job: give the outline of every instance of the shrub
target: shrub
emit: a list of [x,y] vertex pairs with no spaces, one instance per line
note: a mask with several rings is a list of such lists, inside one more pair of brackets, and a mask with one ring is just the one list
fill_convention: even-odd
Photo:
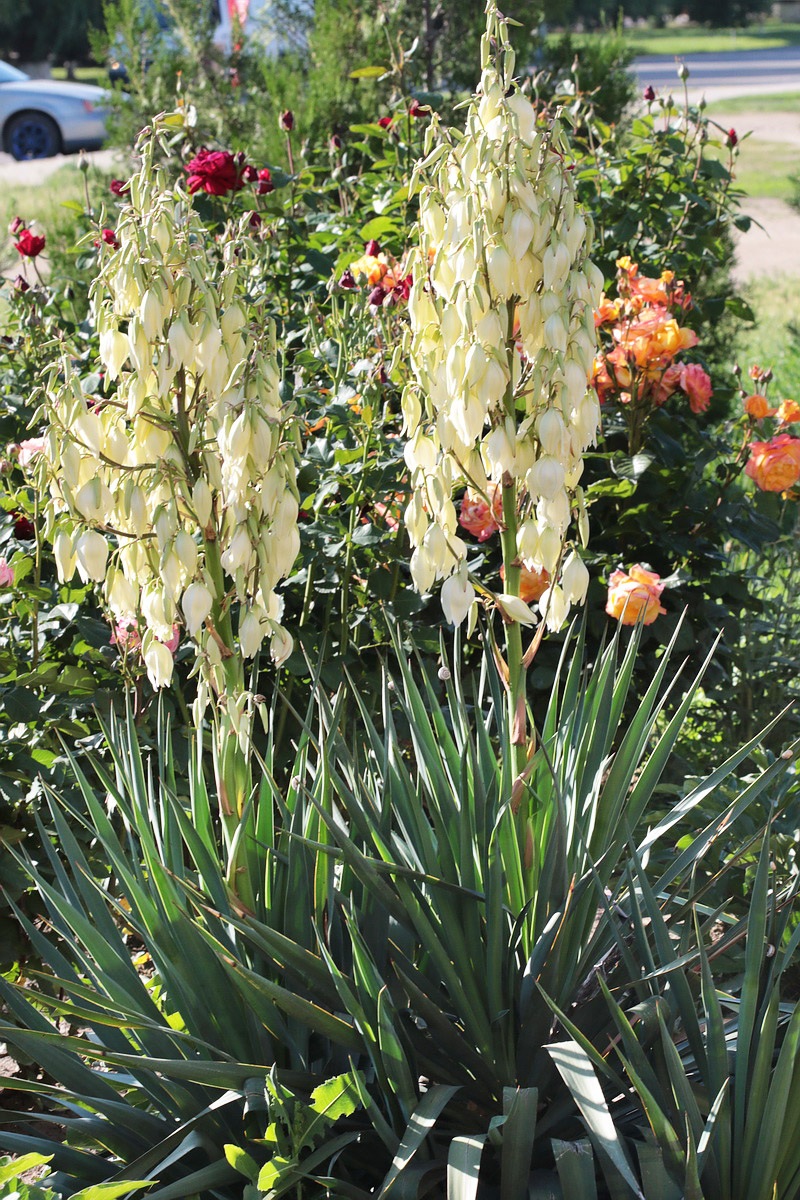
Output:
[[[207,1189],[237,1195],[237,1168],[282,1192],[308,1178],[322,1188],[334,1177],[361,1194],[404,1171],[442,1180],[464,1143],[508,1122],[505,1139],[489,1138],[484,1169],[526,1180],[530,1169],[552,1171],[554,1139],[575,1141],[584,1104],[568,1061],[601,1073],[591,1102],[631,1132],[609,1134],[588,1114],[589,1131],[626,1171],[639,1073],[630,1087],[605,1054],[621,1024],[626,1060],[634,1053],[627,1021],[642,1021],[643,1055],[662,1035],[699,1053],[696,1000],[680,972],[685,959],[700,962],[718,914],[696,911],[692,872],[734,818],[778,782],[787,765],[780,759],[693,833],[682,853],[645,872],[640,864],[736,770],[753,747],[743,747],[653,826],[646,815],[699,681],[690,686],[673,721],[656,737],[668,654],[630,726],[620,727],[638,638],[623,649],[617,637],[596,666],[584,672],[581,639],[567,653],[517,802],[507,801],[514,773],[502,683],[487,661],[472,710],[457,669],[443,661],[442,680],[416,675],[400,653],[397,680],[383,676],[380,726],[357,695],[359,720],[344,730],[342,697],[317,696],[318,712],[301,739],[288,791],[277,790],[268,754],[254,802],[257,829],[246,858],[252,903],[244,908],[227,882],[226,853],[215,832],[216,796],[207,788],[200,753],[191,753],[188,783],[181,783],[164,725],[157,759],[143,760],[132,719],[106,730],[113,771],[96,764],[103,790],[95,792],[74,762],[86,813],[50,797],[56,834],[47,851],[58,873],[52,886],[27,862],[58,941],[21,919],[48,968],[35,985],[0,985],[11,1018],[0,1024],[6,1042],[38,1062],[64,1091],[15,1079],[13,1087],[46,1094],[65,1105],[66,1144],[26,1133],[22,1114],[0,1138],[8,1149],[52,1153],[61,1191],[115,1177],[159,1180],[151,1195],[179,1197]],[[290,1132],[326,1081],[336,1078],[352,1098],[318,1147],[303,1149]],[[95,877],[70,829],[74,821],[99,841],[111,866],[110,886]],[[769,971],[761,930],[751,920],[749,971]],[[692,1166],[672,1142],[663,1152],[670,1173]],[[58,1016],[79,1020],[87,1032],[70,1038],[56,1032]],[[725,917],[725,943],[735,947],[747,920]],[[780,965],[791,963],[797,938],[782,939]],[[712,1115],[715,1092],[698,1100],[701,1123]],[[578,1046],[559,1051],[559,1025]],[[429,1129],[426,1161],[411,1161]]]

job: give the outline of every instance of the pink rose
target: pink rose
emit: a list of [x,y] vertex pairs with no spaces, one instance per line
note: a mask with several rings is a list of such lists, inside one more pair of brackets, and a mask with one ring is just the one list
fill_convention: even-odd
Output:
[[39,438],[27,439],[19,443],[17,447],[17,459],[20,466],[25,467],[44,450],[45,438],[41,437]]
[[14,582],[14,570],[4,557],[0,557],[0,587],[4,588],[13,586]]

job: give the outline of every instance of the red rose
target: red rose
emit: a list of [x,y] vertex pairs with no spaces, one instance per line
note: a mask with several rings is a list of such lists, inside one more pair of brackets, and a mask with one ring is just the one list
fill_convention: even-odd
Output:
[[255,182],[258,178],[258,173],[255,167],[249,164],[244,166],[242,173],[242,178],[246,183]]
[[385,116],[378,119],[377,124],[382,128],[387,129],[391,127],[393,123],[393,118],[389,116]]
[[213,195],[226,195],[229,191],[239,191],[243,185],[243,165],[238,165],[231,154],[226,151],[213,151],[201,150],[199,154],[184,168],[188,175],[188,187],[191,194],[201,190]]
[[727,146],[732,149],[735,148],[738,143],[738,136],[734,128],[732,128],[727,131],[726,142]]
[[15,245],[20,255],[25,257],[34,258],[39,255],[44,248],[46,243],[45,235],[40,236],[34,235],[30,230],[26,229],[20,235],[19,241]]
[[279,121],[279,125],[282,130],[287,133],[292,131],[294,124],[294,116],[292,111],[287,109],[280,114]]
[[258,229],[262,223],[260,215],[257,212],[253,211],[249,213],[248,222],[250,227],[254,229]]
[[116,249],[120,246],[113,229],[106,228],[101,231],[101,240],[106,244]]
[[409,115],[413,118],[420,118],[429,115],[431,111],[430,107],[421,105],[418,100],[414,99],[411,103],[408,110]]
[[343,144],[340,136],[336,134],[332,134],[329,140],[329,147],[332,152],[337,152],[341,149]]
[[340,278],[338,282],[339,287],[344,290],[356,290],[358,286],[354,277],[351,271],[347,269]]
[[118,179],[113,179],[110,184],[110,190],[115,196],[122,197],[128,194],[129,189],[127,184],[123,181]]
[[271,180],[271,173],[268,168],[264,168],[258,171],[258,176],[257,195],[265,195],[271,193],[274,189],[274,185]]
[[656,94],[652,86],[647,85],[649,86],[644,90],[643,97],[646,102],[650,103],[654,101],[656,97]]
[[380,254],[380,246],[376,239],[370,239],[365,245],[365,255],[374,257]]
[[19,512],[15,512],[11,514],[14,521],[13,531],[16,538],[22,540],[32,540],[35,536],[35,527],[32,521],[25,515]]
[[370,306],[381,306],[383,303],[385,295],[383,288],[378,284],[371,292],[368,298],[368,302]]

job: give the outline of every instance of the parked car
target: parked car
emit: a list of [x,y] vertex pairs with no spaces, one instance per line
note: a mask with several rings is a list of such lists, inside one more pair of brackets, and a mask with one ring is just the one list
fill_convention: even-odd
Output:
[[107,98],[104,90],[93,85],[45,79],[33,79],[10,64],[0,61],[0,146],[18,160],[41,158],[75,150],[98,148],[106,137]]

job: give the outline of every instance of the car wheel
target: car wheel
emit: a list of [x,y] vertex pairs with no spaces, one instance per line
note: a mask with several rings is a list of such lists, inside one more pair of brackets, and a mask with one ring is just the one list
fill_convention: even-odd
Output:
[[7,122],[4,135],[5,147],[17,161],[50,157],[61,151],[61,136],[59,128],[53,120],[45,114],[31,111],[16,114]]

